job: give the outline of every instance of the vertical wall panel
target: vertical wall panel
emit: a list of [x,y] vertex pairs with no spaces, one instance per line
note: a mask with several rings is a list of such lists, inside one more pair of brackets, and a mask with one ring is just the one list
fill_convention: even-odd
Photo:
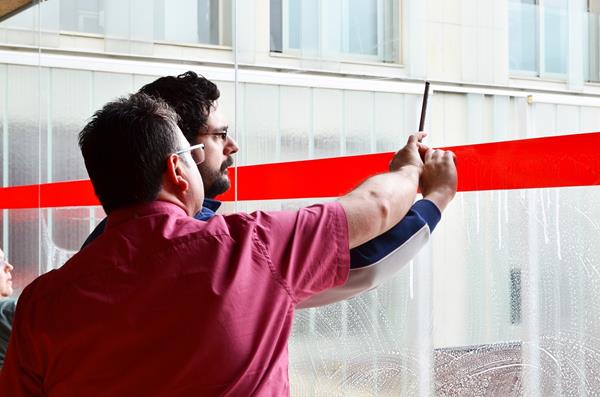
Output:
[[580,128],[581,132],[600,132],[600,108],[596,107],[588,107],[582,106],[580,109],[580,116],[581,124]]
[[557,105],[556,114],[556,134],[559,134],[563,135],[577,133],[581,131],[580,126],[580,112],[578,106],[566,105]]
[[280,86],[280,115],[279,115],[281,143],[281,159],[290,160],[301,160],[309,157],[309,141],[312,136],[312,122],[311,89],[302,87],[292,87]]
[[547,136],[556,134],[558,132],[556,122],[557,118],[556,113],[556,105],[552,104],[536,103],[533,106],[533,123],[534,128],[533,135],[536,136]]
[[383,93],[374,93],[374,125],[375,147],[375,152],[395,151],[399,149],[406,138],[408,131],[404,130],[405,120],[405,108],[404,104],[405,100],[405,96],[401,94]]
[[279,86],[246,84],[245,89],[244,112],[244,135],[242,141],[245,148],[244,157],[246,160],[246,164],[254,164],[279,161],[279,150],[280,146],[279,129]]
[[87,174],[77,142],[77,136],[84,124],[85,120],[89,118],[92,112],[92,73],[87,71],[79,71],[60,69],[53,69],[50,74],[51,84],[51,102],[50,109],[52,126],[51,124],[52,145],[50,149],[52,172],[51,181],[58,181],[82,179],[87,179]]
[[343,152],[347,155],[370,153],[372,137],[374,135],[373,126],[374,109],[373,108],[373,93],[369,92],[353,91],[344,91],[344,126],[345,126],[343,142]]
[[314,157],[330,157],[340,155],[341,151],[341,139],[344,126],[343,121],[343,94],[340,90],[326,89],[313,89],[313,116],[312,114],[314,129]]

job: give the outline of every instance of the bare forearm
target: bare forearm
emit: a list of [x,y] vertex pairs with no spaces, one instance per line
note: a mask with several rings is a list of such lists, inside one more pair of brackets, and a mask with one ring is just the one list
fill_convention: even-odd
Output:
[[414,166],[405,166],[396,171],[374,176],[368,179],[350,193],[340,198],[339,201],[344,208],[348,220],[350,248],[358,246],[387,231],[404,217],[414,201],[417,190],[419,175],[419,169]]
[[438,208],[442,212],[443,212],[454,196],[451,192],[441,191],[433,191],[422,197],[434,203]]

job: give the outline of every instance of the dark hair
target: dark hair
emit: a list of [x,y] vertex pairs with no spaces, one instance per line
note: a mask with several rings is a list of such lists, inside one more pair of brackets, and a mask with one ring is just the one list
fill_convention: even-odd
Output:
[[172,107],[178,115],[180,119],[178,125],[187,139],[190,143],[194,142],[200,130],[206,128],[207,119],[213,106],[215,101],[219,98],[220,93],[216,85],[207,79],[191,71],[175,76],[170,76],[162,77],[142,87],[139,91],[153,97],[162,99]]
[[79,143],[88,173],[96,193],[106,213],[119,208],[155,200],[162,184],[162,176],[166,168],[165,161],[168,156],[179,149],[175,133],[177,116],[167,104],[144,94],[137,93],[106,104],[103,108],[95,113],[91,120],[79,134]]

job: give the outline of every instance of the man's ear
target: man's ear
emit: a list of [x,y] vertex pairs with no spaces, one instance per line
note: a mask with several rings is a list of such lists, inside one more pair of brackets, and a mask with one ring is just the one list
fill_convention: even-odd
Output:
[[184,161],[176,154],[171,154],[166,161],[167,161],[167,169],[165,173],[166,182],[167,182],[173,186],[175,186],[181,191],[187,191],[189,187],[189,182],[187,181],[183,167],[185,167]]

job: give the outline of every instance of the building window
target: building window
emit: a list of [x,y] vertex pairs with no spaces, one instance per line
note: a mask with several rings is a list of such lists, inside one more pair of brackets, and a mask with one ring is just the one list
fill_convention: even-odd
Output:
[[320,58],[331,59],[348,58],[384,62],[399,62],[399,30],[400,11],[399,0],[270,0],[271,24],[271,51],[285,53],[310,58]]
[[232,42],[231,33],[232,6],[230,0],[157,0],[146,2],[131,0],[60,0],[60,27],[62,31],[67,31],[101,35],[112,38],[121,39],[136,39],[146,41],[162,41],[205,44],[230,46]]
[[526,74],[540,76],[556,76],[565,77],[567,70],[568,48],[568,0],[510,0],[509,5],[509,61],[511,71],[518,74]]

